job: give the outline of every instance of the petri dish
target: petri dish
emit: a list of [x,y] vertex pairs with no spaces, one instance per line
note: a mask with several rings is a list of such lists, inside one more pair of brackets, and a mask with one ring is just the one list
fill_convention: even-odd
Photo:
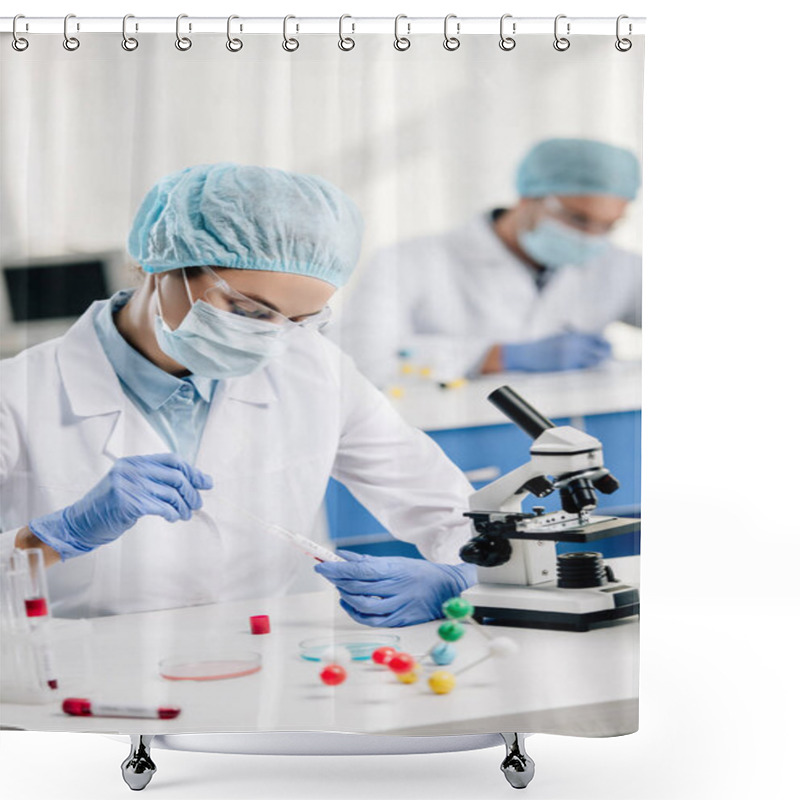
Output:
[[205,681],[226,679],[246,676],[258,672],[262,668],[261,654],[251,651],[232,651],[205,655],[192,654],[172,656],[159,661],[159,674],[164,678],[170,680],[184,680]]
[[304,660],[320,662],[323,653],[331,647],[348,649],[352,661],[364,661],[371,660],[373,651],[379,647],[390,646],[400,650],[400,636],[393,634],[369,633],[344,633],[339,636],[318,637],[304,640],[299,643],[300,655]]

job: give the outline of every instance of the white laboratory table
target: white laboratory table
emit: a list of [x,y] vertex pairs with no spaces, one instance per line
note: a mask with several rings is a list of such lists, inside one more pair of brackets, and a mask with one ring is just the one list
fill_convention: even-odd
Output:
[[[472,734],[510,730],[610,737],[636,731],[638,724],[638,617],[585,633],[549,631],[493,626],[482,628],[490,634],[512,636],[522,648],[517,656],[504,660],[491,658],[457,678],[456,688],[448,695],[434,695],[426,678],[436,667],[425,667],[417,684],[402,685],[387,668],[368,662],[349,662],[347,680],[335,688],[323,685],[318,676],[320,664],[300,659],[298,645],[302,639],[334,633],[345,637],[353,631],[400,634],[402,650],[420,655],[437,641],[438,621],[402,628],[368,628],[353,621],[340,607],[335,589],[318,592],[75,621],[58,619],[59,626],[75,625],[88,631],[81,641],[61,637],[53,644],[60,685],[51,702],[42,705],[0,704],[0,722],[5,729],[131,734],[280,731],[338,731],[358,733],[409,735]],[[157,663],[165,654],[202,640],[255,649],[264,657],[262,671],[244,677],[204,682],[167,680],[159,676]],[[118,704],[178,705],[182,713],[172,720],[66,716],[61,709],[62,698],[74,696]],[[454,671],[485,654],[484,638],[470,629],[456,645],[459,654],[448,670]],[[619,579],[638,584],[638,557],[608,559]],[[249,615],[269,613],[273,632],[255,637],[249,631]]]
[[509,385],[540,412],[552,420],[641,410],[641,361],[611,361],[592,369],[534,374],[516,372],[479,377],[454,388],[442,388],[435,381],[420,381],[403,387],[402,396],[391,398],[391,402],[403,417],[414,426],[426,431],[467,428],[486,425],[508,424],[509,420],[485,398],[499,386]]

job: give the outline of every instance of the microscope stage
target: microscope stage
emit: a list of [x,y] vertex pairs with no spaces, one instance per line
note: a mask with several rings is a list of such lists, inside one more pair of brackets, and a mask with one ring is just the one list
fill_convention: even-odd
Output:
[[540,516],[533,514],[510,512],[472,511],[465,514],[473,519],[477,530],[481,530],[480,525],[496,525],[500,529],[513,526],[513,530],[503,530],[501,534],[510,539],[539,540],[561,542],[586,543],[623,534],[641,532],[641,520],[637,518],[625,518],[601,516],[592,516],[587,523],[580,524],[574,515],[563,514],[564,521],[548,521],[555,515]]

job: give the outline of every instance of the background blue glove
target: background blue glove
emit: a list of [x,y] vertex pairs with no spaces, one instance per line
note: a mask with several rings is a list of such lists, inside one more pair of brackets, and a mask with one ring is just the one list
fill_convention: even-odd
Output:
[[333,583],[341,593],[340,604],[351,617],[362,624],[373,626],[404,626],[425,622],[443,617],[441,606],[444,601],[459,594],[477,581],[476,566],[469,564],[450,565],[435,563],[422,559],[402,557],[377,557],[340,550],[336,553],[348,560],[344,562],[325,562],[317,564],[314,569]]
[[136,523],[139,518],[146,515],[159,515],[171,522],[189,519],[194,511],[203,505],[198,490],[212,488],[212,478],[171,453],[119,458],[105,477],[83,498],[71,506],[31,521],[28,526],[36,536],[59,553],[63,561],[90,551],[117,538]]
[[611,353],[611,344],[601,336],[575,331],[569,331],[546,338],[517,344],[501,345],[501,357],[504,369],[534,372],[555,371],[584,368],[594,366],[609,357]]

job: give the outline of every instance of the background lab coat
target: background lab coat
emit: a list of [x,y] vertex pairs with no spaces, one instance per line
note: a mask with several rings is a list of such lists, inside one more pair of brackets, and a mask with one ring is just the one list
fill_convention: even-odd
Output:
[[[343,482],[395,536],[414,543],[432,561],[459,563],[458,550],[471,536],[471,524],[462,516],[472,487],[429,437],[405,423],[380,393],[355,370],[351,360],[317,332],[300,330],[290,338],[287,354],[252,375],[220,382],[214,396],[195,465],[213,477],[215,488],[201,493],[205,504],[189,521],[167,522],[160,517],[146,516],[114,542],[47,569],[53,614],[64,617],[94,616],[286,594],[299,570],[311,570],[314,560],[239,514],[238,509],[311,536],[331,474]],[[17,532],[28,520],[76,502],[106,474],[117,457],[164,452],[169,448],[126,397],[96,335],[91,319],[105,301],[98,301],[61,337],[30,349],[2,363],[0,378],[0,556],[7,558]]]
[[554,273],[541,291],[536,287],[533,270],[507,248],[493,230],[488,212],[449,232],[418,238],[379,251],[363,269],[353,290],[345,297],[339,323],[330,333],[353,358],[361,371],[380,386],[388,385],[398,375],[398,350],[410,350],[412,364],[432,367],[437,378],[448,379],[465,376],[480,365],[489,347],[496,343],[509,343],[541,338],[572,328],[585,332],[601,333],[608,323],[618,320],[640,325],[641,307],[641,257],[613,245],[606,253],[582,266],[567,266]]

